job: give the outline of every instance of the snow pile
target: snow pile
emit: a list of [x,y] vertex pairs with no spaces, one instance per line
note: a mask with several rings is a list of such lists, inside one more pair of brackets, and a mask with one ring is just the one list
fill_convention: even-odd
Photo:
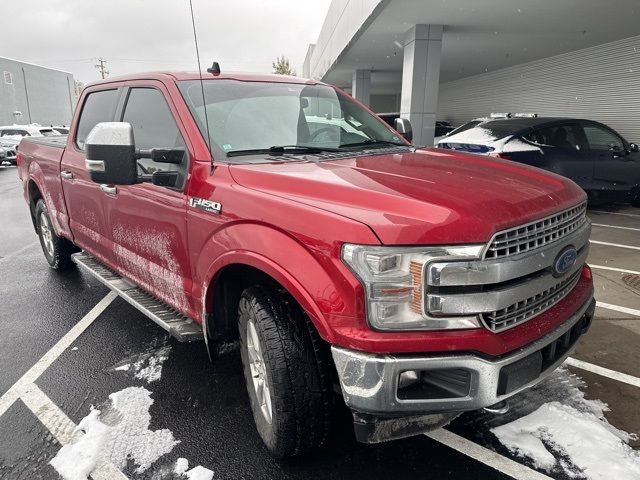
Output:
[[162,347],[148,350],[130,357],[120,362],[110,370],[124,372],[132,372],[135,378],[151,383],[156,381],[161,378],[163,364],[168,358],[171,350],[170,346],[166,345]]
[[100,414],[100,410],[92,410],[89,415],[82,420],[76,428],[74,435],[78,432],[84,432],[83,436],[79,437],[75,443],[66,445],[61,448],[56,456],[49,462],[65,480],[85,480],[95,467],[99,459],[110,434],[111,427],[103,424],[98,418]]
[[607,406],[600,401],[587,400],[577,386],[583,383],[576,377],[565,370],[561,369],[537,389],[532,390],[530,400],[523,396],[525,408],[541,396],[558,400],[539,405],[537,409],[511,422],[491,429],[492,433],[512,452],[530,459],[536,467],[550,472],[560,471],[572,478],[604,479],[640,479],[640,454],[626,444],[635,437],[610,425],[604,416]]
[[489,129],[477,126],[463,131],[459,133],[446,137],[444,143],[454,143],[477,144],[486,145],[494,142],[497,138],[495,134],[491,131]]
[[545,153],[539,148],[518,138],[513,138],[505,144],[502,150],[504,153],[515,152],[532,151],[540,153]]
[[188,470],[189,466],[188,460],[184,458],[179,458],[176,462],[174,469],[174,473],[183,477],[189,480],[212,480],[213,476],[213,471],[210,470],[201,466],[197,466],[190,470]]
[[72,442],[62,447],[50,463],[65,480],[84,480],[99,462],[110,463],[122,470],[129,459],[137,465],[136,473],[143,473],[159,458],[172,450],[179,441],[175,440],[171,431],[165,429],[153,431],[149,430],[151,418],[149,410],[153,403],[151,392],[142,387],[131,387],[109,395],[110,403],[103,411],[94,409],[78,425]]

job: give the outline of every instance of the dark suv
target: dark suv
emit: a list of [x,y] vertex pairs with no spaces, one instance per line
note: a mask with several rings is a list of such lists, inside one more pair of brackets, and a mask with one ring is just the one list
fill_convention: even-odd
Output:
[[569,178],[582,187],[587,193],[592,204],[613,201],[627,201],[640,205],[640,155],[638,145],[627,141],[610,127],[594,121],[568,118],[540,118],[516,118],[489,120],[467,130],[450,135],[439,142],[437,147],[500,157],[545,169]]

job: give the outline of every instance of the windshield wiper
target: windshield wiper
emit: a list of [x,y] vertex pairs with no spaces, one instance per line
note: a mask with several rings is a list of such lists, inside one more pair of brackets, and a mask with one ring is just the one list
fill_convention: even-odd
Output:
[[261,149],[257,149],[235,150],[227,152],[227,157],[247,155],[255,155],[266,154],[276,156],[286,153],[298,153],[302,154],[307,153],[336,152],[342,151],[341,149],[332,147],[321,147],[302,145],[279,145]]
[[385,145],[402,146],[409,147],[411,146],[404,143],[398,142],[386,141],[374,139],[368,139],[361,142],[350,143],[346,144],[341,144],[341,147],[366,147],[374,145]]

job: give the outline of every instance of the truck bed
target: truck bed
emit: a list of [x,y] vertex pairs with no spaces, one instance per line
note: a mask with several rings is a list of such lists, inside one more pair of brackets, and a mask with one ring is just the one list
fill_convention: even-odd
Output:
[[29,137],[24,139],[22,143],[27,142],[45,146],[58,148],[63,149],[66,147],[67,141],[67,135],[59,135],[61,136],[43,137]]

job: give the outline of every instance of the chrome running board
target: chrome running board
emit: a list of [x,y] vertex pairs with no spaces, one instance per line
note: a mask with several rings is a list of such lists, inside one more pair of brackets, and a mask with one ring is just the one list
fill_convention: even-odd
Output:
[[189,342],[203,340],[203,334],[201,326],[194,321],[143,290],[127,279],[107,267],[85,251],[71,255],[72,259],[76,265],[94,277],[148,317],[157,324],[168,332],[180,342]]

